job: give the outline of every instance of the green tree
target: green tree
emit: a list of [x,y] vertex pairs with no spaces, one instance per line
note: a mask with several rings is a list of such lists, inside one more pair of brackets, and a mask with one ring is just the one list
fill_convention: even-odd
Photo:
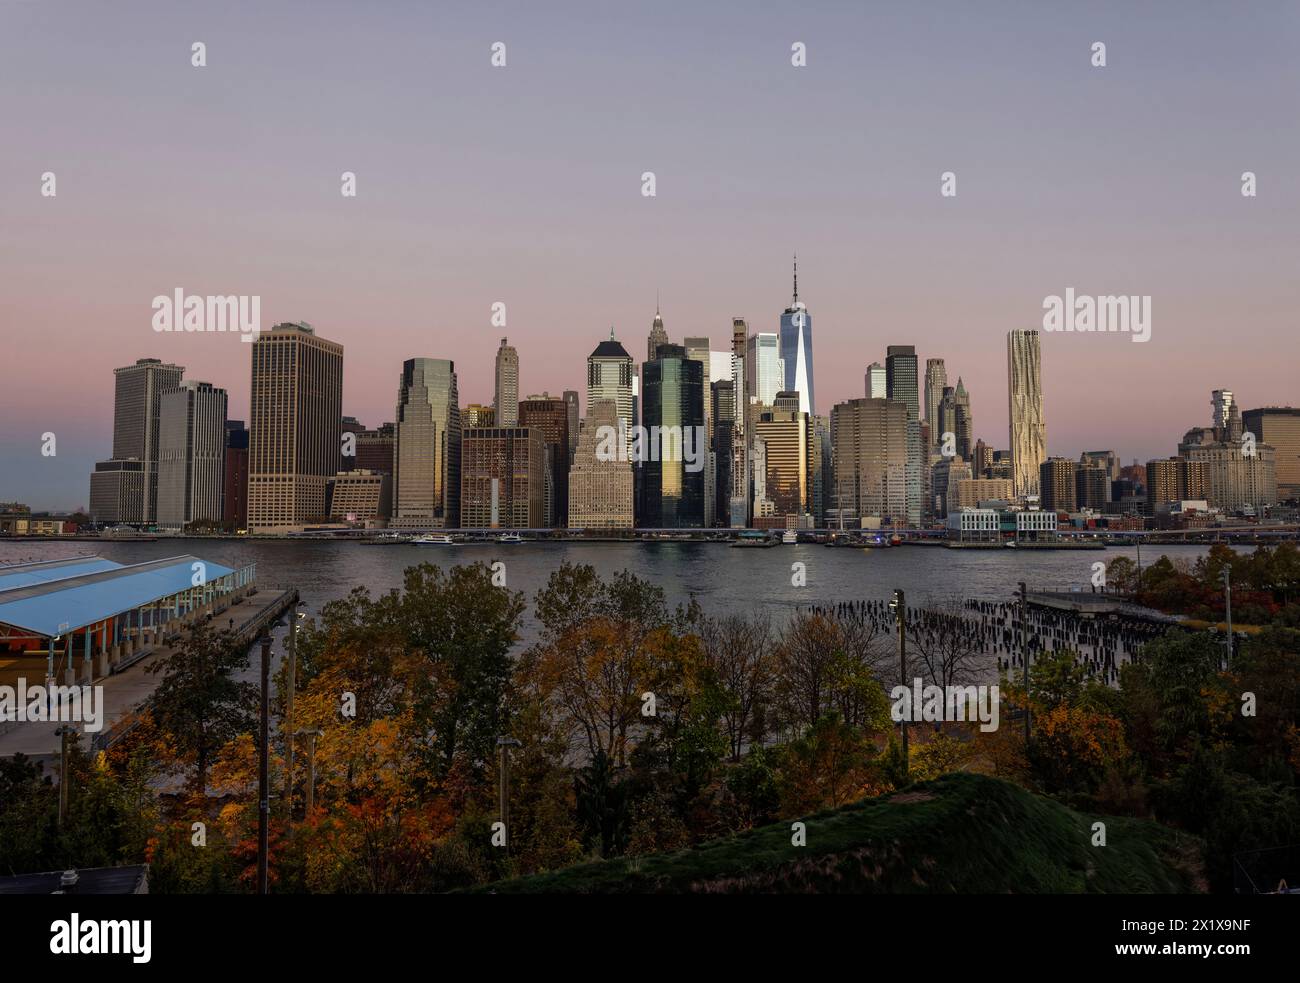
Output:
[[217,751],[236,736],[253,730],[258,692],[254,685],[234,678],[233,674],[248,668],[248,655],[228,632],[217,632],[202,626],[195,626],[174,653],[148,667],[147,672],[163,675],[150,701],[152,716],[159,730],[168,737],[180,756],[192,761],[195,769],[193,779],[195,790],[206,789],[208,766]]
[[444,777],[460,756],[477,772],[495,755],[496,738],[504,732],[503,704],[512,669],[510,654],[525,605],[523,595],[492,584],[492,569],[482,562],[443,570],[429,563],[407,568],[396,616],[409,647],[423,657],[428,674],[416,695],[416,719],[428,727],[434,738],[435,772]]

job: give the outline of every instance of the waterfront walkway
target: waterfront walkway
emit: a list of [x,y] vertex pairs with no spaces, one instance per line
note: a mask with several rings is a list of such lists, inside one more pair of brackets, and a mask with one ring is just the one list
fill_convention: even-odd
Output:
[[[174,644],[161,644],[140,652],[127,664],[118,666],[112,674],[95,680],[102,703],[102,730],[87,735],[82,724],[75,725],[84,736],[83,750],[104,746],[120,736],[130,724],[131,715],[148,701],[162,680],[162,675],[145,672],[149,666],[177,651],[183,637],[191,628],[181,628]],[[242,644],[251,645],[262,632],[298,601],[297,590],[261,589],[238,604],[214,615],[208,624],[215,629],[228,629],[231,618]],[[60,748],[60,739],[56,732],[61,723],[55,721],[0,721],[0,758],[10,757],[18,753],[45,760],[57,759]],[[42,673],[42,678],[28,678],[27,686],[46,685]]]

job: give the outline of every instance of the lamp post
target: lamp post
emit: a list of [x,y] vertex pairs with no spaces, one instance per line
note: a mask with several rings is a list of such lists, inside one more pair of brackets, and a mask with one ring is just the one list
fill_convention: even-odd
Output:
[[1030,688],[1027,613],[1027,590],[1026,583],[1022,581],[1019,585],[1019,597],[1021,648],[1023,668],[1023,684],[1025,692],[1025,743],[1027,752],[1030,739],[1030,719],[1029,696]]
[[308,737],[308,756],[306,798],[306,816],[310,816],[314,808],[314,785],[315,775],[314,762],[317,738],[323,733],[320,729],[301,729],[295,734]]
[[521,741],[510,737],[502,736],[497,738],[496,744],[499,750],[500,761],[499,772],[499,805],[500,819],[505,837],[506,848],[509,849],[510,838],[509,825],[509,787],[510,747],[521,747]]
[[1230,566],[1225,565],[1222,572],[1225,594],[1225,606],[1227,637],[1226,642],[1226,662],[1223,668],[1230,666],[1233,658],[1233,626],[1232,622]]
[[[905,595],[903,590],[895,589],[889,604],[889,609],[895,613],[897,626],[897,642],[900,671],[900,685],[907,686],[906,631],[906,618]],[[909,743],[908,720],[900,720],[902,753],[904,776],[908,773],[910,763],[909,756]]]
[[66,822],[70,796],[70,780],[68,764],[68,739],[77,733],[75,728],[66,723],[60,725],[54,733],[61,738],[60,761],[60,775],[58,809],[58,826],[61,830]]
[[[293,739],[293,718],[296,687],[296,635],[301,627],[296,621],[306,618],[305,613],[297,612],[297,619],[289,618],[288,653],[288,666],[285,717],[283,728],[286,735],[286,768],[284,796],[286,804],[286,815],[289,821],[289,831],[292,835],[293,794],[293,780],[295,751]],[[306,602],[295,601],[292,610]]]
[[258,895],[266,895],[268,891],[269,813],[269,785],[268,781],[269,761],[269,670],[271,647],[270,633],[262,635],[261,643],[260,681],[261,685],[260,703],[259,788],[257,888]]

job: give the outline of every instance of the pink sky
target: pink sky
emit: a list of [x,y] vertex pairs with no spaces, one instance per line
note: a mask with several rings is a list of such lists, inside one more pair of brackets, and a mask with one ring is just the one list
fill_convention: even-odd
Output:
[[[173,292],[261,295],[263,323],[303,319],[346,348],[344,411],[373,426],[392,417],[401,360],[416,355],[455,359],[463,402],[490,402],[493,355],[504,333],[521,355],[521,394],[583,387],[585,357],[610,327],[641,360],[658,288],[670,337],[706,335],[727,348],[733,315],[771,332],[789,298],[789,254],[800,253],[800,293],[814,317],[818,411],[861,393],[863,370],[892,344],[915,344],[919,358],[941,357],[970,390],[977,437],[1006,447],[1005,331],[1041,324],[1043,297],[1064,292],[1152,296],[1153,340],[1136,345],[1125,335],[1045,335],[1044,381],[1050,454],[1114,447],[1127,460],[1171,453],[1184,429],[1208,423],[1210,389],[1232,388],[1243,407],[1300,403],[1297,254],[1300,154],[1293,93],[1300,90],[1295,9],[1265,5],[1244,18],[1227,8],[1174,19],[1159,5],[1101,5],[1086,15],[1010,5],[867,13],[835,2],[780,13],[724,4],[698,14],[685,5],[630,12],[616,23],[588,4],[468,6],[446,19],[413,4],[374,10],[338,5],[250,5],[203,13],[173,5],[131,4],[129,20],[101,4],[12,5],[0,43],[0,102],[10,138],[0,162],[0,318],[6,343],[0,400],[1,497],[53,508],[85,504],[92,462],[110,454],[113,367],[156,356],[231,391],[231,417],[246,416],[250,349],[234,335],[156,335],[150,327],[152,297]],[[508,42],[508,67],[490,67],[489,44]],[[791,41],[808,44],[808,68],[789,66]],[[1108,41],[1107,68],[1088,64],[1094,39]],[[1241,171],[1258,173],[1258,198],[1240,196]],[[939,175],[957,173],[958,197],[940,198]],[[190,66],[191,41],[208,44],[208,67]],[[343,170],[358,174],[356,199],[338,194]],[[508,328],[490,325],[492,302],[508,304]],[[639,195],[644,170],[657,173],[658,197]],[[39,456],[44,432],[58,435],[57,457]],[[44,171],[57,174],[57,198],[39,194]]]

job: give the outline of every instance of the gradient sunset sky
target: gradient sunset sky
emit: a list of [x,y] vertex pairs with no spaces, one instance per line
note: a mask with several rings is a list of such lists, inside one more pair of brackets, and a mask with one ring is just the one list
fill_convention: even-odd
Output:
[[[519,349],[522,394],[584,388],[585,358],[611,327],[639,362],[659,291],[669,337],[706,335],[726,349],[733,315],[771,332],[790,298],[790,254],[799,252],[800,294],[813,315],[818,412],[862,393],[864,369],[892,344],[915,344],[919,358],[941,357],[970,390],[976,437],[1007,446],[1005,332],[1041,326],[1043,297],[1063,293],[1151,295],[1152,341],[1135,345],[1127,335],[1045,334],[1042,353],[1049,454],[1113,447],[1127,461],[1171,454],[1185,429],[1209,423],[1211,389],[1232,388],[1243,408],[1300,401],[1300,3],[618,3],[0,2],[0,326],[0,498],[50,509],[85,505],[93,462],[111,454],[113,368],[147,356],[184,364],[187,376],[228,388],[231,418],[247,418],[250,347],[233,334],[154,334],[151,298],[174,292],[261,295],[263,324],[302,319],[345,347],[344,411],[370,426],[392,419],[402,359],[418,355],[455,359],[462,403],[491,401],[493,355],[503,334]],[[957,198],[939,196],[941,172],[956,172]],[[340,196],[341,172],[357,173],[358,197]],[[658,197],[641,197],[641,172],[656,172]],[[493,301],[509,308],[505,331],[489,324]],[[207,68],[190,66],[192,42],[207,44]],[[1258,198],[1239,193],[1245,170],[1258,175]],[[807,44],[808,67],[790,66],[793,42]],[[507,44],[507,68],[489,64],[494,41]],[[1107,67],[1091,67],[1092,42],[1107,44]],[[57,198],[40,195],[44,171],[57,174]],[[42,433],[57,434],[57,456],[40,456]]]

